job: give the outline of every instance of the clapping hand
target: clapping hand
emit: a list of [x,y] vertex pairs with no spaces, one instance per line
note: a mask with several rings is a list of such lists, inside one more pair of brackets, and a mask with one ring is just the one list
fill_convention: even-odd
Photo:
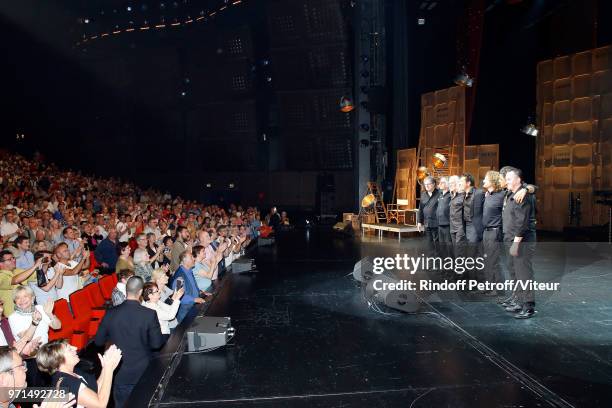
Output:
[[120,349],[118,349],[115,345],[111,345],[105,352],[103,356],[98,354],[102,367],[107,369],[114,370],[118,365],[122,357],[122,353]]
[[50,299],[44,304],[43,309],[45,313],[47,316],[51,317],[53,312],[54,306],[54,301]]

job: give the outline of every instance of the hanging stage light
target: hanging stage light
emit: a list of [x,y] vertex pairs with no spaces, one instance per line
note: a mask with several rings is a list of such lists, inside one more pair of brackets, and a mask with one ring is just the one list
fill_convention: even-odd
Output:
[[434,168],[438,169],[444,167],[446,163],[447,159],[446,158],[443,154],[439,153],[435,153],[433,156],[433,164]]
[[417,178],[419,182],[421,182],[427,177],[430,175],[428,168],[424,166],[422,166],[417,169]]
[[472,78],[464,71],[456,77],[454,81],[454,83],[460,86],[467,87],[472,87],[473,85],[473,78]]
[[523,133],[528,135],[536,137],[538,134],[538,130],[534,123],[530,123],[521,129],[521,130]]
[[355,107],[352,101],[349,97],[343,96],[342,96],[340,100],[340,110],[345,113],[351,112]]
[[361,206],[366,209],[371,207],[375,204],[376,200],[376,197],[372,194],[368,194],[362,199]]

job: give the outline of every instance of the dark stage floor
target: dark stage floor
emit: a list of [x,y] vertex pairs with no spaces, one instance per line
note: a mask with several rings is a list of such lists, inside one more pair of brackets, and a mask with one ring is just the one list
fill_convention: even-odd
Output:
[[278,407],[592,407],[609,407],[612,403],[612,271],[609,246],[576,247],[576,253],[566,250],[564,258],[557,255],[557,249],[541,250],[534,261],[537,280],[561,282],[561,290],[538,298],[538,315],[527,321],[516,321],[494,303],[451,292],[426,297],[417,314],[402,314],[389,309],[374,310],[368,307],[358,286],[349,274],[362,254],[379,246],[396,252],[412,246],[420,238],[408,238],[399,245],[393,237],[380,243],[377,239],[344,238],[325,231],[297,231],[280,236],[275,247],[261,247],[255,252],[259,274],[235,276],[228,280],[206,313],[215,316],[230,316],[237,333],[230,346],[209,353],[182,354],[177,338],[153,364],[134,394],[129,406],[147,406],[155,387],[161,380],[159,406]]

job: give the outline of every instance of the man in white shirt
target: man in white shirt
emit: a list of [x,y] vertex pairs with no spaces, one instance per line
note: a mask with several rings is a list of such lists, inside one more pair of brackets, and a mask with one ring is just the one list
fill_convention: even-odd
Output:
[[72,227],[66,227],[63,231],[63,237],[61,242],[65,243],[68,247],[70,254],[70,259],[71,259],[77,262],[81,261],[83,245],[81,240],[76,238],[76,230]]
[[62,287],[57,290],[58,298],[62,298],[68,301],[70,294],[82,288],[81,275],[85,276],[89,274],[88,268],[89,264],[89,251],[84,249],[82,251],[81,261],[77,262],[70,259],[70,253],[66,243],[61,243],[55,247],[54,255],[56,259],[57,263],[53,269],[53,273],[55,273],[55,268],[60,264],[64,267],[63,282]]
[[4,241],[14,241],[20,233],[18,225],[14,222],[16,217],[15,211],[11,209],[6,212],[4,219],[0,224],[0,235]]
[[129,224],[132,221],[127,219],[129,217],[132,217],[123,213],[120,217],[120,221],[116,225],[116,230],[117,228],[119,238],[118,239],[119,242],[128,242],[131,236],[131,232]]
[[159,222],[157,218],[150,218],[148,221],[147,225],[144,230],[145,235],[146,234],[151,233],[155,234],[156,241],[160,241],[162,233],[158,225]]

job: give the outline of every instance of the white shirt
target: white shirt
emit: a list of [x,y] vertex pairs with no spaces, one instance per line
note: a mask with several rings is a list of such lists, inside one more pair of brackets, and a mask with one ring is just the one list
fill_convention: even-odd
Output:
[[146,307],[156,311],[157,315],[159,321],[162,334],[170,334],[170,324],[175,318],[179,308],[180,304],[180,300],[174,300],[172,305],[168,305],[160,300],[160,301],[156,303],[146,302],[141,303]]
[[[21,338],[17,335],[30,327],[32,320],[32,314],[23,314],[15,310],[8,318],[11,329],[17,341]],[[42,317],[34,333],[33,338],[40,337],[41,345],[48,343],[48,333],[51,320],[49,316],[44,311],[42,305],[36,305],[35,307],[40,313]]]
[[[58,291],[55,286],[47,292],[38,287],[37,282],[29,282],[28,284],[33,290],[35,295],[36,303],[39,305],[44,305],[49,299],[54,301],[58,299]],[[46,273],[47,283],[54,277],[55,273],[53,267],[48,267]]]
[[[17,224],[12,222],[8,222],[4,219],[0,224],[0,235],[3,237],[10,235],[14,233],[18,230],[18,226]],[[14,236],[8,241],[14,241],[16,238],[16,236]]]
[[[63,298],[69,301],[69,296],[74,292],[82,288],[82,283],[79,274],[70,276],[63,275],[63,285],[61,289],[57,289],[58,298]],[[66,265],[65,263],[65,269],[72,269],[79,264],[73,260]],[[50,270],[54,268],[49,268]]]
[[116,229],[119,231],[123,231],[125,228],[126,232],[121,235],[118,239],[119,242],[128,242],[131,235],[131,233],[130,228],[128,228],[126,223],[120,222],[119,221],[116,225]]

